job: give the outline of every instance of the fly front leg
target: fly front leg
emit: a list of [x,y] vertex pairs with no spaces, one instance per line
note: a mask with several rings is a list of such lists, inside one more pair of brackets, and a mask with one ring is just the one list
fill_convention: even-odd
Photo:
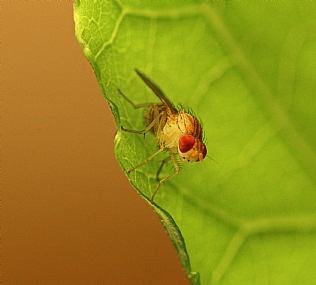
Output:
[[168,152],[170,153],[170,157],[171,159],[176,172],[173,174],[161,180],[158,184],[150,200],[151,204],[153,204],[154,198],[161,185],[165,182],[174,177],[180,172],[180,168],[178,163],[177,161],[174,153]]

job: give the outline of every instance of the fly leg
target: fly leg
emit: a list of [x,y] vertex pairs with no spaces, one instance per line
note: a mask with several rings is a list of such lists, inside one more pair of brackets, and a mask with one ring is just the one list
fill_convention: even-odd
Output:
[[[141,134],[145,135],[156,123],[165,113],[166,112],[161,112],[146,128],[145,130],[140,131],[125,129],[125,128],[121,126],[121,130],[128,132],[134,133]],[[150,103],[134,104],[127,96],[122,93],[120,89],[118,89],[119,94],[136,109],[141,108],[143,108],[151,106],[156,103]]]
[[174,177],[180,172],[180,168],[175,156],[176,155],[170,152],[170,157],[171,159],[176,172],[173,174],[161,180],[158,184],[150,200],[151,204],[153,204],[153,201],[156,194],[162,184],[170,179]]
[[136,169],[150,161],[157,155],[163,151],[165,149],[161,148],[158,151],[146,159],[146,160],[139,164],[134,167],[128,171],[126,172],[129,174]]
[[151,102],[147,103],[136,104],[133,102],[125,95],[124,96],[123,92],[119,89],[117,90],[122,97],[129,103],[135,108],[133,109],[143,108],[148,107],[154,104],[154,103]]
[[162,162],[157,172],[156,176],[156,180],[159,181],[160,181],[159,176],[161,171],[163,167],[170,158],[170,156],[169,156],[165,158]]
[[121,130],[126,131],[124,132],[129,132],[139,134],[145,135],[149,130],[150,132],[150,130],[165,113],[166,112],[161,112],[160,114],[159,112],[159,116],[158,114],[153,121],[147,126],[145,130],[141,131],[125,129],[125,128],[121,126]]

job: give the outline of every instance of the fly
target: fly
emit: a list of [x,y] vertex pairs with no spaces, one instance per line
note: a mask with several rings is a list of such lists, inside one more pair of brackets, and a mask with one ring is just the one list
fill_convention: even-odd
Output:
[[[152,131],[156,138],[157,145],[160,149],[145,160],[134,167],[127,172],[128,174],[150,161],[157,155],[165,150],[169,150],[169,157],[163,160],[163,161],[157,172],[157,179],[159,182],[151,198],[150,202],[153,204],[154,198],[161,185],[165,182],[174,177],[180,172],[180,168],[176,156],[178,153],[181,162],[202,162],[208,152],[202,138],[202,128],[200,123],[197,118],[196,118],[184,110],[177,110],[164,94],[161,89],[146,76],[138,70],[135,70],[138,75],[144,82],[155,94],[161,100],[162,104],[152,103],[135,104],[118,89],[118,91],[126,101],[130,103],[135,109],[148,107],[145,113],[145,122],[147,126],[144,131],[128,130],[121,126],[122,131],[145,135],[147,132]],[[164,164],[170,158],[176,172],[159,181],[159,174]]]

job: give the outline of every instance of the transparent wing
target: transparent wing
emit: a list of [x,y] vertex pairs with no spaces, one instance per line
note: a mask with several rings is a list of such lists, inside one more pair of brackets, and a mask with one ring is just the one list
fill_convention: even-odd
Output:
[[173,105],[172,104],[164,94],[160,88],[152,82],[149,78],[139,71],[140,70],[135,69],[136,72],[139,76],[145,83],[156,95],[168,109],[170,109],[173,114],[177,114],[177,112]]

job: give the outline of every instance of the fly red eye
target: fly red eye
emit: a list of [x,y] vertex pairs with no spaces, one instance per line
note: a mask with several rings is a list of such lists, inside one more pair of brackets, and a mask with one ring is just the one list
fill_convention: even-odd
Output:
[[195,143],[195,138],[193,136],[189,135],[185,135],[181,137],[180,136],[179,143],[179,150],[183,153],[185,153],[192,149]]
[[205,145],[203,143],[202,145],[202,150],[203,158],[205,158],[207,153],[207,150]]

